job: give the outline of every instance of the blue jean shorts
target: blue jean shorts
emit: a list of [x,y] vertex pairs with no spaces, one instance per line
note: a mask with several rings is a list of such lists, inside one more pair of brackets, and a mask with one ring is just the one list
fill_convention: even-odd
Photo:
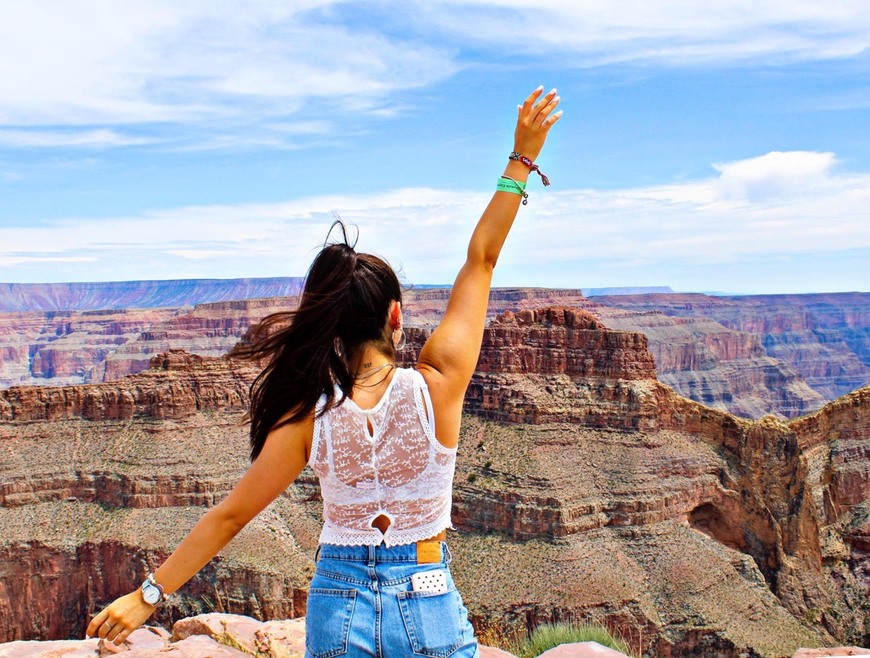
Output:
[[[415,544],[391,547],[379,546],[341,546],[324,544],[319,547],[315,573],[309,589],[306,618],[306,658],[360,657],[397,658],[408,656],[424,656],[440,658],[479,658],[479,650],[467,612],[449,571],[450,553],[446,543],[441,543],[442,560],[437,563],[417,564]],[[444,570],[447,582],[447,593],[412,592],[411,579],[413,574],[429,570]]]

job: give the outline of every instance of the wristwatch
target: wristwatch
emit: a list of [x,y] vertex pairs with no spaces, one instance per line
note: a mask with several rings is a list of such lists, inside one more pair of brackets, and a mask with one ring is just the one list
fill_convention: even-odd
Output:
[[150,605],[155,606],[164,601],[166,598],[165,592],[163,586],[156,582],[153,573],[149,573],[146,579],[142,584],[141,589],[143,600]]

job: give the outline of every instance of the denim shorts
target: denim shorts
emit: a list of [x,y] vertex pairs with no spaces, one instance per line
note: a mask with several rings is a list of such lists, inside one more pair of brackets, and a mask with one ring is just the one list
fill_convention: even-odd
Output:
[[[442,560],[438,563],[416,564],[416,544],[396,546],[343,546],[324,544],[318,549],[315,574],[309,588],[306,618],[306,658],[358,657],[399,658],[406,656],[424,656],[444,658],[479,658],[479,650],[467,612],[449,571],[450,553],[446,543],[441,543]],[[428,570],[442,570],[446,573],[447,593],[412,592],[411,578],[414,573]]]

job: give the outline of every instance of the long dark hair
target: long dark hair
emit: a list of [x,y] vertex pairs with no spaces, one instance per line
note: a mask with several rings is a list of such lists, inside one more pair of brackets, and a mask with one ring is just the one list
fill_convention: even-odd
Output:
[[[321,413],[341,403],[352,391],[355,372],[359,370],[360,348],[364,343],[374,342],[387,358],[395,358],[388,317],[391,301],[401,302],[401,286],[395,273],[385,261],[375,256],[357,252],[349,241],[345,225],[338,219],[330,229],[326,240],[338,227],[343,241],[324,245],[309,268],[298,308],[294,311],[271,314],[250,330],[245,340],[232,351],[231,356],[268,363],[251,386],[250,419],[251,461],[257,458],[271,430],[306,418],[314,410],[321,396],[326,395],[326,403]],[[335,384],[340,389],[340,397],[336,397]]]

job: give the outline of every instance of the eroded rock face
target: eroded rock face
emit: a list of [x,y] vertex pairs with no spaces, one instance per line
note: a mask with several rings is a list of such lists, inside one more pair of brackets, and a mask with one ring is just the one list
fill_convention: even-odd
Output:
[[[649,655],[790,656],[799,646],[866,644],[868,459],[870,391],[863,389],[792,424],[771,417],[753,423],[680,397],[656,380],[643,335],[609,330],[583,311],[553,307],[499,318],[486,332],[480,367],[469,390],[454,496],[454,571],[476,626],[530,627],[545,621],[597,619],[616,629]],[[221,499],[246,467],[246,428],[237,422],[251,373],[234,364],[175,352],[155,360],[156,369],[116,383],[58,389],[50,403],[27,391],[6,399],[7,420],[0,424],[0,507],[1,590],[10,591],[27,575],[28,597],[17,588],[14,606],[0,597],[0,629],[26,629],[30,637],[61,637],[82,632],[87,614],[101,602],[136,585],[194,524],[201,510]],[[223,605],[234,611],[266,615],[278,601],[293,600],[293,613],[308,581],[319,528],[319,495],[308,471],[241,534],[187,591],[182,605]],[[137,392],[129,415],[86,417],[83,391],[112,391]],[[113,568],[80,557],[114,541]],[[63,589],[60,573],[86,572],[79,588]],[[67,613],[45,617],[46,600],[67,600]],[[427,334],[419,329],[408,332],[412,356]],[[45,565],[52,565],[46,584],[30,576]],[[158,405],[135,401],[160,400],[169,395],[170,417]]]
[[[691,294],[625,295],[587,299],[577,290],[518,288],[492,290],[489,317],[508,311],[517,312],[554,305],[591,310],[610,328],[644,332],[658,367],[659,378],[684,396],[744,417],[758,418],[769,413],[791,418],[816,410],[829,400],[870,381],[869,295],[862,293],[728,298]],[[43,384],[60,385],[109,381],[147,369],[151,357],[174,347],[207,356],[222,356],[245,334],[249,327],[270,312],[291,309],[297,301],[295,297],[200,303],[193,307],[150,309],[0,313],[0,386]],[[267,280],[213,282],[204,288],[197,282],[139,282],[119,298],[181,303],[213,297],[226,300],[230,294],[282,294],[297,290],[284,279],[271,287]],[[403,300],[407,324],[426,330],[434,327],[443,315],[449,295],[449,289],[408,290]],[[108,297],[85,286],[84,304],[107,303]],[[56,309],[63,298],[59,288],[43,300]]]
[[[758,417],[764,412],[777,412],[786,417],[795,417],[819,408],[825,400],[832,400],[870,382],[870,293],[831,293],[826,294],[734,296],[713,297],[701,294],[633,295],[594,298],[595,302],[620,310],[613,316],[602,314],[609,327],[643,331],[648,336],[659,367],[660,378],[686,396],[745,416]],[[717,335],[731,342],[742,340],[753,344],[751,351],[723,353],[720,345],[710,345],[710,339]],[[749,398],[728,382],[738,383],[743,380],[753,384],[761,393]],[[699,368],[685,367],[698,357],[703,365]],[[777,399],[776,390],[788,391],[782,399]],[[723,394],[732,390],[732,402]],[[687,341],[682,339],[687,333],[692,337]],[[701,355],[691,354],[700,347]]]
[[199,356],[176,349],[150,359],[151,370],[129,378],[118,384],[100,384],[59,387],[14,387],[0,391],[0,420],[21,422],[80,418],[87,420],[123,420],[141,416],[163,419],[183,417],[199,410],[226,408],[242,409],[246,406],[248,389],[256,374],[251,367],[230,366],[225,360]]

